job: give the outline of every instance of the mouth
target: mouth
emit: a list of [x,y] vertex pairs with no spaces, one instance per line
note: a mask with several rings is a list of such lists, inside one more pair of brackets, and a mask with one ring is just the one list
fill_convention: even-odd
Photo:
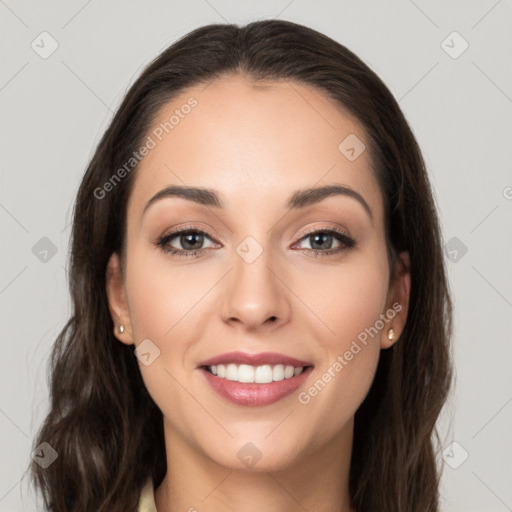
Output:
[[250,383],[265,384],[282,381],[286,379],[290,379],[299,375],[306,369],[312,367],[311,365],[301,366],[296,366],[279,364],[275,365],[265,364],[267,365],[254,366],[246,364],[237,364],[232,363],[228,364],[208,365],[200,367],[218,378],[241,383]]
[[271,365],[267,364],[256,366],[245,364],[227,363],[229,364],[201,365],[198,369],[213,391],[225,402],[239,406],[254,407],[260,407],[272,404],[289,396],[303,386],[313,371],[314,365],[297,366],[278,364]]
[[224,400],[233,404],[252,407],[269,405],[278,401],[291,394],[304,384],[313,370],[314,364],[280,354],[270,353],[250,354],[242,352],[232,352],[202,362],[197,368],[213,390]]

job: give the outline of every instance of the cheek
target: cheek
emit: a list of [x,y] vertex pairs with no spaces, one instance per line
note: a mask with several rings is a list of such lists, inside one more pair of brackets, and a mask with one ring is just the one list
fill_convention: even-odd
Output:
[[385,257],[380,255],[381,251],[373,253],[367,250],[365,254],[359,254],[338,265],[319,267],[314,274],[303,272],[297,277],[293,289],[309,311],[308,315],[312,320],[316,316],[322,329],[317,329],[318,339],[322,341],[323,348],[330,353],[341,350],[366,329],[374,325],[384,311],[387,300],[389,271]]
[[[139,366],[147,391],[166,417],[179,417],[194,404],[180,386],[187,378],[186,356],[195,334],[190,322],[197,314],[197,309],[207,289],[204,278],[200,279],[200,273],[194,272],[189,265],[188,272],[170,263],[155,250],[133,248],[127,269],[126,286],[130,307],[130,316],[134,338],[137,345],[148,338],[157,348],[153,348],[158,355],[150,364],[146,365],[139,361]],[[201,411],[193,411],[199,415]]]
[[165,409],[170,407],[174,410],[187,410],[190,406],[190,398],[181,388],[180,383],[186,382],[193,367],[193,361],[190,354],[199,339],[205,336],[204,330],[205,308],[210,312],[215,310],[208,292],[218,280],[218,276],[198,271],[193,264],[178,265],[166,257],[156,249],[134,246],[131,251],[127,267],[126,289],[129,300],[132,331],[137,345],[148,338],[158,348],[154,350],[158,355],[150,365],[144,365],[139,360],[139,367],[147,389],[153,400],[170,416],[173,411]]
[[181,322],[186,321],[186,316],[202,298],[207,290],[204,275],[201,279],[201,272],[195,271],[192,266],[179,266],[167,259],[156,249],[145,249],[133,248],[130,261],[128,266],[126,284],[130,307],[130,315],[135,339],[139,341],[145,338],[153,339],[157,342],[173,337],[173,332],[182,328]]
[[[316,339],[321,340],[317,350],[322,354],[321,362],[315,369],[315,377],[311,380],[309,386],[297,397],[305,416],[316,417],[322,425],[322,429],[310,433],[319,445],[335,434],[356,412],[369,390],[373,381],[380,354],[380,339],[382,332],[390,323],[380,320],[385,313],[388,284],[387,259],[384,266],[378,258],[366,258],[340,269],[335,272],[331,269],[323,281],[316,276],[316,288],[304,287],[301,292],[312,311],[318,312],[321,321],[316,329]],[[317,286],[320,281],[325,283],[322,287]]]

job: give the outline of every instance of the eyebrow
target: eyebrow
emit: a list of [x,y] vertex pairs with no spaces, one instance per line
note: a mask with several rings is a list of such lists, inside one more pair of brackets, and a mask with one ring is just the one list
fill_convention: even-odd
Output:
[[[333,184],[328,186],[309,188],[295,191],[285,204],[285,207],[289,210],[299,209],[316,204],[331,196],[338,195],[352,198],[359,202],[363,207],[373,222],[373,213],[365,199],[356,191],[344,185]],[[164,198],[171,197],[179,197],[196,203],[202,205],[221,209],[225,207],[225,202],[221,199],[221,195],[216,191],[208,188],[187,186],[169,186],[159,191],[147,202],[142,213],[143,216],[148,208],[156,202]]]

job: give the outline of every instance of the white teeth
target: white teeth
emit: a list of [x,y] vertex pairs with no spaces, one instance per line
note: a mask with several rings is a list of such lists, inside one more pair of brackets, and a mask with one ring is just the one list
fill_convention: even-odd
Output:
[[228,380],[237,380],[238,378],[238,370],[237,366],[233,364],[228,364],[226,370],[226,374],[225,378]]
[[292,366],[286,366],[284,370],[284,377],[286,378],[290,378],[294,376],[294,367]]
[[275,365],[272,371],[272,380],[275,381],[280,381],[284,379],[285,377],[284,365]]
[[268,383],[272,382],[273,378],[272,367],[269,365],[262,365],[264,366],[260,366],[256,367],[255,374],[255,382],[258,383]]
[[239,365],[233,364],[221,365],[213,365],[209,367],[212,374],[225,379],[233,381],[237,381],[243,383],[270,383],[274,381],[279,381],[299,375],[303,372],[304,367],[299,367],[295,368],[290,365],[263,365],[255,367],[250,365],[244,364]]
[[238,367],[238,379],[235,374],[235,378],[229,380],[237,380],[243,383],[253,383],[255,379],[255,370],[253,366],[243,364]]

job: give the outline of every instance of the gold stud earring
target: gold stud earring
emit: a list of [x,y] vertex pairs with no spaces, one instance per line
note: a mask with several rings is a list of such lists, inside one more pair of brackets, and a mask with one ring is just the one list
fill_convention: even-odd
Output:
[[120,334],[124,333],[125,329],[124,325],[120,325],[118,330]]
[[388,334],[388,338],[389,340],[393,340],[393,339],[395,335],[394,330],[392,327],[390,330],[389,328]]

